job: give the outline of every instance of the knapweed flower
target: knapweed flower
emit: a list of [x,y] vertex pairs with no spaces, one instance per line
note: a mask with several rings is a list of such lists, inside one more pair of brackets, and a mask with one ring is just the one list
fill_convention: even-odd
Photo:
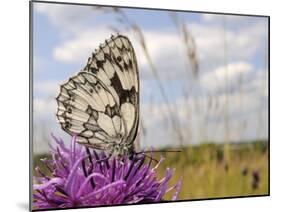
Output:
[[175,185],[168,189],[168,183],[172,176],[173,170],[167,169],[164,177],[158,181],[157,176],[157,169],[163,159],[162,157],[156,166],[152,167],[152,159],[145,163],[146,155],[136,153],[131,159],[126,156],[118,157],[107,157],[105,153],[87,149],[76,143],[76,136],[72,137],[70,147],[65,146],[63,141],[53,136],[57,146],[51,146],[51,150],[52,160],[43,159],[42,161],[49,174],[44,173],[37,166],[35,170],[37,175],[34,179],[36,183],[33,187],[33,205],[34,209],[67,208],[107,205],[158,202],[162,201],[165,194],[174,189],[172,200],[176,200],[181,186],[181,180]]

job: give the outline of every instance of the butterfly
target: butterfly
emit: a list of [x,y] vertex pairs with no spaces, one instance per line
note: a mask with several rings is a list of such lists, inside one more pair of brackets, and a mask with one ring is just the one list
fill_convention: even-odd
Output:
[[134,142],[138,133],[139,119],[139,76],[135,51],[129,39],[125,36],[118,34],[105,41],[88,59],[86,66],[76,75],[72,77],[64,84],[60,85],[60,93],[56,99],[58,106],[56,115],[63,130],[69,134],[77,136],[77,142],[90,148],[108,151],[110,155],[131,155],[134,151]]

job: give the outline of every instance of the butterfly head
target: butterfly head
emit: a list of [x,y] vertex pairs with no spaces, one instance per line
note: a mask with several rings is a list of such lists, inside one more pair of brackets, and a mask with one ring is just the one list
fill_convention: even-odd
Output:
[[109,148],[112,155],[116,156],[131,155],[134,151],[133,145],[128,145],[128,144],[124,142],[119,142],[121,143],[116,143],[112,144]]

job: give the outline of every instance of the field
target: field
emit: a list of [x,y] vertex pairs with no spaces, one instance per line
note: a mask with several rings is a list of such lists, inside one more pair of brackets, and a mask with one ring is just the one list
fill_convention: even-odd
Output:
[[183,184],[179,199],[195,199],[214,198],[236,196],[263,195],[268,194],[268,147],[266,142],[257,142],[251,143],[234,145],[230,144],[228,148],[225,148],[225,145],[205,144],[195,147],[184,148],[182,152],[175,155],[172,153],[166,153],[166,159],[161,168],[161,175],[163,175],[166,167],[172,167],[177,169],[172,180],[172,184],[176,182],[179,177],[183,176]]
[[[224,145],[214,144],[202,144],[198,146],[193,146],[182,148],[180,153],[155,153],[153,157],[159,159],[160,154],[166,158],[159,168],[159,178],[163,176],[167,167],[174,168],[176,169],[170,183],[172,185],[176,183],[181,176],[184,179],[179,197],[180,200],[189,199],[197,199],[214,198],[236,196],[263,195],[268,194],[268,149],[267,142],[261,141],[255,141],[257,142]],[[38,155],[34,157],[34,166],[42,166],[38,159],[48,157],[48,155]],[[171,194],[167,194],[165,199],[170,199]],[[163,151],[168,150],[169,149],[163,149]]]

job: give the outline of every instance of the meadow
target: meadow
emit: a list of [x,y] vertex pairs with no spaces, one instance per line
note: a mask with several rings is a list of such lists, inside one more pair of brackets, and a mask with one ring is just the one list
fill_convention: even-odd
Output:
[[[225,145],[205,144],[183,148],[181,153],[174,154],[172,153],[166,153],[166,158],[161,167],[160,175],[163,175],[167,167],[176,168],[175,173],[170,183],[173,184],[181,177],[183,178],[183,183],[179,198],[180,200],[187,199],[200,199],[241,196],[262,195],[267,195],[269,186],[268,183],[268,146],[266,141],[256,141],[256,142],[236,144],[229,144],[229,148],[225,148]],[[169,199],[169,195],[167,195],[167,199]]]

